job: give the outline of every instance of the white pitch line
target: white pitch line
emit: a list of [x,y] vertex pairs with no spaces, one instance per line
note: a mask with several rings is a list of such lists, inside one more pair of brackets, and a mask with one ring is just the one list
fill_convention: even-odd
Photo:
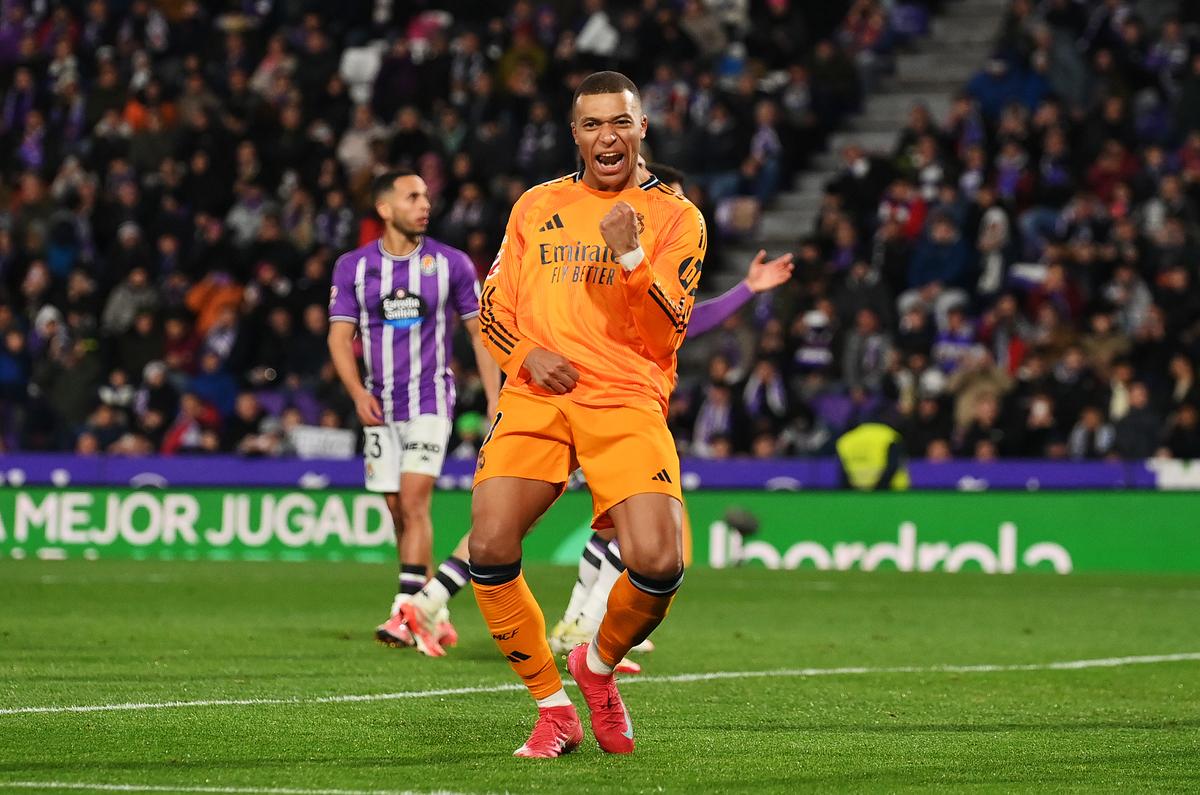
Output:
[[517,684],[438,689],[389,693],[316,697],[222,699],[158,702],[133,702],[110,704],[9,708],[0,709],[0,715],[52,713],[73,712],[77,713],[182,708],[191,707],[285,705],[340,703],[434,697],[450,695],[463,695],[523,690],[524,686]]
[[[903,674],[984,673],[1078,670],[1164,663],[1200,661],[1200,652],[1073,660],[1042,663],[872,667],[796,668],[755,671],[730,671],[669,675],[625,677],[621,679],[622,686],[638,684],[681,683],[737,679]],[[314,697],[223,699],[157,702],[135,702],[91,705],[31,706],[0,709],[0,715],[78,713],[185,708],[192,707],[227,706],[298,705],[387,701],[456,695],[487,694],[524,690],[518,683],[486,686]]]
[[68,782],[0,781],[0,789],[27,789],[123,792],[212,793],[223,795],[457,795],[453,792],[441,790],[423,793],[406,790],[368,790],[237,787],[177,786]]

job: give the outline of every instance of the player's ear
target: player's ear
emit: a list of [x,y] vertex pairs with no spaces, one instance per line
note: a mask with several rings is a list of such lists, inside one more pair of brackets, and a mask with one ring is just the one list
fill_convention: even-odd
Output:
[[392,208],[387,202],[378,202],[375,206],[376,211],[382,220],[389,223],[392,219]]
[[641,117],[640,126],[640,138],[645,139],[647,133],[648,127],[648,117],[644,113]]
[[578,139],[577,132],[576,123],[572,120],[569,125],[572,137],[575,144],[578,145]]

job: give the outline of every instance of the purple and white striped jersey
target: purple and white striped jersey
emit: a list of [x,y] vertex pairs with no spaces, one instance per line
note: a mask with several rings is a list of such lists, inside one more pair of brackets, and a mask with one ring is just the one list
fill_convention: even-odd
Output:
[[333,269],[329,316],[331,322],[348,321],[358,325],[365,368],[364,387],[379,399],[386,422],[405,421],[422,414],[451,418],[455,403],[455,389],[450,365],[454,314],[466,320],[478,314],[480,289],[473,264],[464,252],[425,236],[413,253],[403,258],[386,253],[380,239],[340,256]]

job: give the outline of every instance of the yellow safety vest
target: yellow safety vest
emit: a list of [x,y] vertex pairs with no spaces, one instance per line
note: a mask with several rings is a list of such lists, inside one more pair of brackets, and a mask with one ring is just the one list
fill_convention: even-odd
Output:
[[[836,443],[837,452],[852,488],[858,490],[872,490],[887,467],[888,451],[892,444],[901,440],[900,434],[888,425],[877,423],[864,423],[841,436]],[[910,483],[908,471],[902,464],[893,477],[889,489],[894,490],[908,490]]]

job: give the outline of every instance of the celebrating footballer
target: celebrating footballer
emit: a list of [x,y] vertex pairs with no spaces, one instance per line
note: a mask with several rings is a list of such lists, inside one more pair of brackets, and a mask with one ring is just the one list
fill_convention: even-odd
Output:
[[564,688],[546,637],[544,616],[521,573],[521,543],[525,534],[558,497],[575,467],[583,468],[593,495],[593,526],[614,526],[627,569],[612,589],[606,614],[592,640],[571,650],[567,664],[590,711],[592,730],[601,748],[611,753],[632,753],[635,733],[613,676],[616,664],[662,622],[683,579],[679,461],[665,415],[676,377],[676,351],[684,339],[706,251],[706,230],[698,208],[653,177],[639,183],[637,163],[647,124],[636,85],[618,72],[598,72],[582,80],[573,98],[571,131],[583,164],[581,171],[531,188],[513,206],[502,245],[482,290],[480,320],[485,346],[507,375],[493,426],[479,453],[473,496],[469,562],[476,598],[494,641],[537,703],[538,717],[528,741],[515,752],[520,757],[555,757],[573,750],[583,739],[582,725]]

